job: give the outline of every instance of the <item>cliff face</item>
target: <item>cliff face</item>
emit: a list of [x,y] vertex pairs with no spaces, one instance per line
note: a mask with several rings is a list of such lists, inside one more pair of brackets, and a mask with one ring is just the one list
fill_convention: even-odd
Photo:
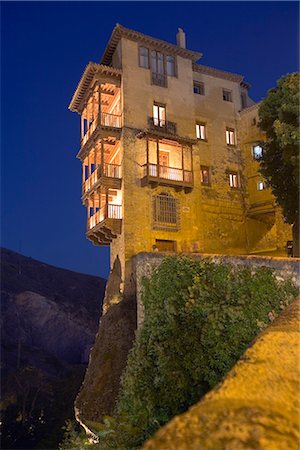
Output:
[[75,403],[77,419],[83,424],[87,425],[90,430],[93,430],[94,424],[102,420],[104,415],[111,415],[114,411],[119,390],[121,376],[126,366],[128,352],[132,347],[135,336],[137,311],[136,313],[136,298],[133,292],[126,295],[120,293],[121,275],[121,270],[118,258],[117,257],[109,277],[106,290],[103,308],[105,313],[101,319],[100,325],[90,357],[89,365],[80,391]]
[[17,254],[2,248],[1,269],[1,304],[2,338],[1,342],[2,360],[2,386],[3,448],[55,448],[61,439],[63,426],[66,419],[73,419],[73,404],[83,378],[90,349],[93,345],[99,322],[106,280],[57,268]]

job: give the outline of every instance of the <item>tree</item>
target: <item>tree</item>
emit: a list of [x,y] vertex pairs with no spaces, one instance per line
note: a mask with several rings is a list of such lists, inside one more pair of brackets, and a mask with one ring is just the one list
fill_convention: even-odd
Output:
[[291,73],[278,80],[277,87],[269,90],[268,95],[261,103],[259,110],[259,126],[266,134],[267,141],[263,145],[263,155],[260,161],[260,170],[262,174],[268,181],[278,204],[282,207],[284,219],[288,223],[293,225],[293,237],[294,247],[293,256],[299,256],[299,73]]

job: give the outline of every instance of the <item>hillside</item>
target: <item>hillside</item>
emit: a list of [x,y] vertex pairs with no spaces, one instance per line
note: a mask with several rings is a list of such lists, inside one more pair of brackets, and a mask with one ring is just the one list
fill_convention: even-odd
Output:
[[1,307],[2,337],[1,342],[2,362],[1,366],[2,386],[3,441],[2,448],[56,448],[62,434],[61,429],[66,419],[73,418],[73,403],[83,378],[90,350],[93,344],[98,327],[101,312],[106,280],[58,268],[18,254],[6,249],[1,250]]

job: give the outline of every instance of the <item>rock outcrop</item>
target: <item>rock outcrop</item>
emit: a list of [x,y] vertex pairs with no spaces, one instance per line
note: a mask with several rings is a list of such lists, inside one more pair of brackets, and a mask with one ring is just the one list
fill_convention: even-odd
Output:
[[91,348],[94,342],[100,318],[105,285],[104,279],[57,268],[34,260],[2,248],[1,257],[1,313],[2,331],[1,347],[2,359],[2,399],[1,406],[3,418],[3,448],[57,448],[63,432],[62,427],[65,421],[74,417],[74,401],[81,384]]
[[222,382],[187,412],[171,420],[168,424],[158,431],[154,437],[144,445],[143,450],[226,450],[281,450],[285,449],[298,450],[300,438],[299,425],[300,418],[299,405],[299,398],[300,366],[299,362],[300,348],[300,334],[299,321],[300,299],[291,304],[256,340]]

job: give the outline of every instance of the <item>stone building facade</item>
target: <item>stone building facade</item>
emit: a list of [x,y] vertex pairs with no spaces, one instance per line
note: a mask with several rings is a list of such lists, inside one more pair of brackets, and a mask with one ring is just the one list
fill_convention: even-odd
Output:
[[251,254],[285,256],[285,244],[291,237],[291,227],[283,222],[282,214],[270,190],[258,171],[261,146],[264,136],[258,129],[258,106],[248,96],[248,85],[242,76],[199,64],[201,53],[186,49],[184,32],[179,28],[175,45],[123,27],[117,24],[113,31],[100,63],[88,63],[68,108],[81,115],[81,145],[78,157],[82,162],[82,200],[87,209],[87,238],[97,245],[110,245],[111,269],[117,262],[121,276],[121,291],[131,290],[132,257],[140,252],[165,251],[174,252],[243,255]]

